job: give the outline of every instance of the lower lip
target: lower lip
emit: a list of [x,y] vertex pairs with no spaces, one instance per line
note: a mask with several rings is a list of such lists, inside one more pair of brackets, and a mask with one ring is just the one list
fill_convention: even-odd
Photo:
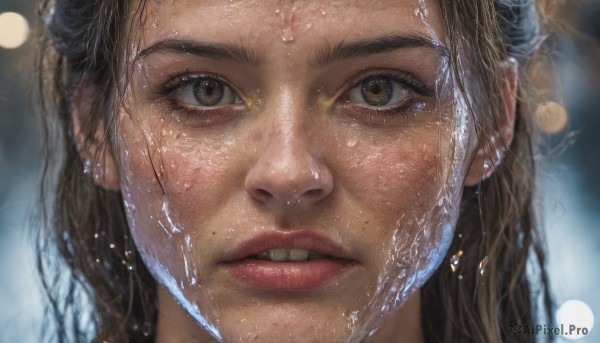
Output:
[[245,259],[228,263],[232,270],[234,276],[243,283],[252,287],[265,290],[278,291],[306,291],[316,289],[325,286],[351,268],[355,264],[351,261],[339,259],[321,259],[298,262],[279,262],[251,259]]

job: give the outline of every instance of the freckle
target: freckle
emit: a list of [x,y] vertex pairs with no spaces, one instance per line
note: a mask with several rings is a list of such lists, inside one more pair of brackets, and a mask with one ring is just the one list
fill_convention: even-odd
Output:
[[217,232],[212,232],[212,235],[215,235],[216,233]]
[[369,222],[371,221],[367,220],[363,223],[365,224],[369,224]]

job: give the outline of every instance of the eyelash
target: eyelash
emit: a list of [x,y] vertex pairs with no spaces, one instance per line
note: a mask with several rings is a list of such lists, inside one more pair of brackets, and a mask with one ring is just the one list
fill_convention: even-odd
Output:
[[[340,96],[336,96],[338,102],[343,106],[352,106],[364,116],[379,116],[386,117],[401,116],[407,119],[409,112],[413,114],[416,110],[420,110],[425,103],[412,97],[400,105],[388,107],[384,106],[378,107],[359,103],[355,103],[348,101],[350,91],[368,79],[374,77],[387,77],[394,83],[406,88],[411,93],[426,97],[434,96],[435,91],[426,85],[413,75],[397,71],[380,71],[376,72],[365,72],[356,77],[349,87],[346,88],[342,91]],[[207,73],[200,74],[185,74],[174,78],[164,84],[156,93],[159,99],[166,99],[173,111],[182,111],[192,115],[203,117],[207,117],[213,114],[228,112],[224,108],[237,104],[233,104],[214,106],[206,106],[207,109],[200,109],[197,107],[183,105],[173,94],[185,86],[192,85],[199,80],[207,78],[221,82],[224,86],[228,87],[237,99],[241,99],[234,87],[231,87],[228,82],[216,75]]]

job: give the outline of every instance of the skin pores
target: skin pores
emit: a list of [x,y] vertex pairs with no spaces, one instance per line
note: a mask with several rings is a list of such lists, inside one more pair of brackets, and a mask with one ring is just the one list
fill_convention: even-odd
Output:
[[[464,120],[448,98],[436,91],[446,70],[442,48],[434,44],[443,40],[442,20],[436,2],[402,1],[257,1],[203,1],[147,2],[144,27],[135,27],[141,38],[132,48],[138,55],[132,63],[133,70],[125,102],[115,127],[116,158],[120,167],[120,181],[132,235],[143,259],[164,293],[169,292],[181,306],[171,307],[162,295],[159,302],[159,325],[167,313],[173,326],[160,329],[183,338],[182,327],[190,329],[184,334],[198,338],[204,334],[199,325],[185,325],[192,320],[225,341],[298,342],[343,342],[364,337],[372,328],[384,324],[380,314],[396,311],[429,277],[447,251],[457,214],[460,189],[448,181],[461,179],[463,161],[455,158],[468,136],[456,134]],[[325,243],[335,246],[335,262],[269,262],[252,270],[259,252],[240,261],[239,251],[255,243],[269,250],[279,247],[289,249],[320,250]],[[404,323],[394,324],[402,332]]]

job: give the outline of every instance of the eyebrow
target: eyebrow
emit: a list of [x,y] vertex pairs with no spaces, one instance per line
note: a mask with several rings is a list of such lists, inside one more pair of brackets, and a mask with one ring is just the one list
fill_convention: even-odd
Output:
[[328,45],[316,51],[316,58],[314,62],[317,66],[325,66],[341,60],[388,52],[405,48],[417,48],[422,47],[435,49],[443,56],[448,56],[448,49],[438,42],[429,37],[422,34],[415,33],[403,34],[394,34],[352,42],[342,42],[334,46]]
[[213,59],[224,59],[246,64],[254,68],[259,67],[259,60],[251,51],[242,46],[235,45],[230,43],[223,43],[201,42],[183,39],[165,39],[157,42],[144,49],[136,56],[136,60],[142,59],[152,54],[165,52],[185,54],[191,54]]
[[[448,56],[447,48],[427,36],[416,33],[409,34],[394,34],[352,42],[341,42],[334,46],[328,45],[316,50],[316,57],[313,63],[319,66],[325,66],[341,60],[387,52],[405,48],[414,48],[419,47],[432,48],[440,52],[441,56]],[[256,69],[260,66],[259,59],[256,54],[242,46],[228,43],[203,42],[185,39],[165,39],[154,43],[140,52],[135,58],[136,61],[147,57],[155,53],[162,53],[166,52],[195,55],[213,59],[224,59],[245,64]]]

